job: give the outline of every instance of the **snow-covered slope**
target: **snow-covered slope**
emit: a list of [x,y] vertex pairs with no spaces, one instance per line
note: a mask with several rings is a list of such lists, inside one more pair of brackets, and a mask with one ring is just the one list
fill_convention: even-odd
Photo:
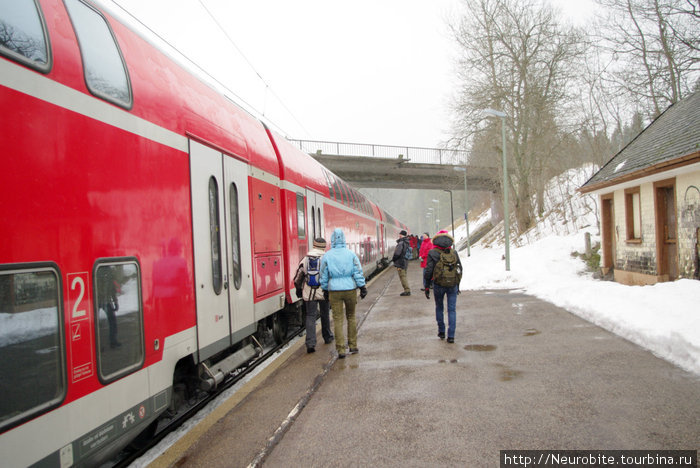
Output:
[[[576,192],[577,188],[586,181],[595,168],[587,166],[577,170],[571,170],[552,180],[546,190],[544,215],[534,227],[511,242],[510,272],[505,272],[503,233],[502,223],[471,249],[471,257],[467,257],[466,250],[460,252],[465,271],[460,287],[462,291],[473,289],[518,289],[558,305],[645,348],[687,370],[700,376],[700,316],[697,312],[700,295],[700,282],[686,279],[652,286],[629,286],[594,279],[583,261],[571,253],[584,251],[584,234],[590,232],[595,243],[599,239],[596,198]],[[454,232],[457,241],[466,236],[466,228],[462,225]]]

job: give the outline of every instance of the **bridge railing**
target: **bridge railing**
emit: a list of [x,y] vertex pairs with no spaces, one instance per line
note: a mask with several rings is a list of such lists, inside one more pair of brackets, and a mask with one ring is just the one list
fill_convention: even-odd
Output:
[[320,153],[328,155],[334,155],[368,157],[409,160],[413,163],[436,164],[446,164],[463,165],[467,160],[468,151],[420,147],[398,146],[321,141],[288,139],[291,143],[306,153]]

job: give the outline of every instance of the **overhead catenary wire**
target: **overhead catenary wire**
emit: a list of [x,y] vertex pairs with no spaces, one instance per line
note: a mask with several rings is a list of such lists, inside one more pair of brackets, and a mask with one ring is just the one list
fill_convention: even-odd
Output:
[[[133,13],[123,6],[116,0],[110,0],[115,5],[130,18],[167,46],[174,52],[204,75],[214,83],[215,83],[233,97],[235,101],[229,97],[233,101],[238,103],[242,109],[256,118],[263,120],[268,125],[283,135],[288,135],[288,132],[283,129],[281,125],[278,124],[242,97],[235,92],[191,58],[137,17]],[[258,113],[257,117],[254,113]],[[295,120],[297,119],[292,115]]]
[[304,126],[290,109],[286,105],[279,95],[276,94],[272,88],[257,70],[253,64],[238,46],[226,30],[207,7],[202,0],[198,0],[199,3],[211,19],[225,36],[228,40],[254,72],[266,88],[266,96],[268,91],[272,94],[286,111],[300,127],[305,132],[310,136],[310,133]]

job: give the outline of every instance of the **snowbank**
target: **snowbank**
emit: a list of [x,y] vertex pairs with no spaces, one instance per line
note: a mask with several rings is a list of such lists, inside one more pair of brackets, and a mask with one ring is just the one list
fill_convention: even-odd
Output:
[[[465,269],[460,289],[518,289],[559,306],[595,324],[648,349],[658,356],[700,376],[700,316],[698,303],[700,298],[700,281],[684,280],[647,286],[627,286],[617,283],[594,279],[580,258],[571,256],[573,252],[584,252],[584,232],[590,232],[596,242],[597,226],[595,200],[575,192],[576,184],[591,171],[588,167],[578,171],[569,171],[551,184],[547,193],[548,215],[524,236],[513,240],[510,252],[510,272],[505,272],[504,245],[495,240],[490,248],[478,244],[471,248],[471,257],[466,257],[466,250],[461,252],[461,258]],[[458,240],[465,236],[466,229],[454,232]],[[500,224],[493,231],[503,230]],[[561,226],[567,226],[567,230],[562,233]]]

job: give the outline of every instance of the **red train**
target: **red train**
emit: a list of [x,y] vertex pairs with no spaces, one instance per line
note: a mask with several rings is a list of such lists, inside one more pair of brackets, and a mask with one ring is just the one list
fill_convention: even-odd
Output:
[[318,163],[295,148],[109,13],[108,6],[85,0],[16,0],[0,3],[0,85],[2,166],[0,182],[0,454],[3,466],[82,466],[99,464],[187,398],[192,387],[213,388],[225,374],[255,354],[253,335],[283,330],[285,311],[297,306],[291,296],[293,272],[315,236],[329,235],[334,227],[344,228],[349,246],[359,255],[366,273],[376,270],[402,225]]

